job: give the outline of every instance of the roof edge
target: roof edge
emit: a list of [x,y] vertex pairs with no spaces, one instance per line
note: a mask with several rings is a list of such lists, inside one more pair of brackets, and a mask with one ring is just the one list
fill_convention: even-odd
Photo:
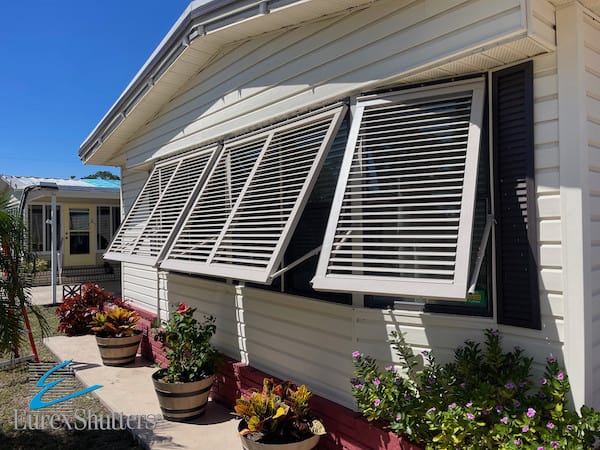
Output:
[[128,115],[137,104],[188,46],[190,42],[212,30],[244,20],[251,16],[268,14],[270,10],[276,8],[300,2],[306,0],[193,0],[184,11],[118,98],[81,145],[78,153],[81,160],[85,163]]

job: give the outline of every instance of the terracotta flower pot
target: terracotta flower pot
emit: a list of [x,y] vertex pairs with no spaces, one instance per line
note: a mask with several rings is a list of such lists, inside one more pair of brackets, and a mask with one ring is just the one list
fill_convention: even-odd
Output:
[[160,380],[160,369],[152,374],[153,383],[164,418],[171,421],[184,421],[193,419],[199,417],[205,412],[211,387],[215,378],[214,375],[199,381],[182,383],[167,383]]
[[119,337],[102,337],[96,336],[96,340],[101,357],[104,365],[111,366],[122,366],[134,362],[136,357],[138,347],[142,337],[142,333],[140,332],[131,336]]

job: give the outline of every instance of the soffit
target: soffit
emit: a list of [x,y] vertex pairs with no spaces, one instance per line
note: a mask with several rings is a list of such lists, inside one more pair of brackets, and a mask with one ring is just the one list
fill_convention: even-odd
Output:
[[[600,0],[579,0],[579,3],[594,13],[600,15]],[[550,3],[557,7],[567,5],[575,2],[573,0],[549,0]]]

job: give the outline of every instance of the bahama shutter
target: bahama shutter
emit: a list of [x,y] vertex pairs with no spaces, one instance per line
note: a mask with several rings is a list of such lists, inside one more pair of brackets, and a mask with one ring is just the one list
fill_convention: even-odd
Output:
[[498,322],[504,324],[539,329],[541,325],[539,299],[537,261],[537,246],[533,146],[533,62],[525,63],[492,73],[493,150],[495,174],[495,215],[497,224],[495,230]]
[[359,98],[326,232],[313,286],[317,290],[363,292],[368,294],[465,300],[467,291],[479,148],[484,99],[484,81],[480,79],[462,82]]
[[331,144],[341,123],[346,107],[338,105],[322,111],[305,115],[256,133],[226,142],[220,156],[203,188],[198,194],[188,215],[183,222],[164,261],[160,267],[169,270],[224,277],[269,284],[273,272],[278,269],[287,244],[298,221]]
[[182,214],[191,195],[204,182],[211,159],[219,147],[215,145],[209,147],[193,151],[182,156],[157,163],[114,238],[104,256],[105,259],[150,265],[154,265],[158,262],[175,224]]

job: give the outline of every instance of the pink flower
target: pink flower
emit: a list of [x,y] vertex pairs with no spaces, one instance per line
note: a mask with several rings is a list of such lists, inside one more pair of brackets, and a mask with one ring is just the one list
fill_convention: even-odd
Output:
[[374,402],[374,406],[377,407],[379,406],[381,402],[380,403],[380,399],[376,399]]
[[184,303],[180,303],[178,306],[177,311],[177,313],[181,314],[185,314],[189,309],[189,307],[188,305]]
[[473,405],[472,402],[468,402],[466,405],[467,408],[469,408]]
[[550,444],[553,448],[558,448],[559,446],[558,442],[554,441],[551,441]]
[[528,408],[527,413],[527,417],[531,418],[535,416],[536,412],[535,409],[531,408]]
[[357,390],[358,390],[362,389],[363,385],[359,383],[354,386]]
[[393,367],[392,365],[389,365],[385,367],[385,370],[389,372],[390,371],[392,371]]
[[526,425],[522,427],[522,431],[523,433],[527,433],[529,431],[529,427]]
[[545,450],[543,446],[540,446],[536,449],[539,450]]
[[506,417],[501,418],[500,421],[501,422],[504,424],[507,424],[508,422],[508,417],[504,416]]
[[561,371],[557,376],[557,379],[561,381],[564,379],[564,375]]
[[360,356],[360,352],[359,351],[356,351],[352,352],[352,357],[354,358],[358,358]]
[[469,420],[474,420],[475,416],[471,413],[467,413],[466,415]]
[[548,424],[546,425],[548,429],[552,429],[556,426],[551,422],[548,422],[550,423],[546,423]]
[[379,379],[377,378],[376,377],[373,381],[373,384],[377,387],[379,387],[380,383],[381,383]]
[[521,442],[520,438],[518,438],[513,441],[516,446],[517,444],[517,446],[521,444]]

